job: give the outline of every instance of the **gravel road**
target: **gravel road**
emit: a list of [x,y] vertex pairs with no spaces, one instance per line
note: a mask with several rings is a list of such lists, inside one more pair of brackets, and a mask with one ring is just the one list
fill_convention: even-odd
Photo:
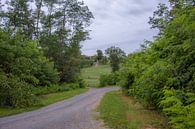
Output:
[[0,119],[0,129],[105,129],[103,126],[103,122],[95,119],[94,112],[95,111],[92,111],[97,105],[98,104],[105,93],[111,91],[120,89],[117,87],[108,87],[110,88],[92,89],[91,89],[87,92],[83,94],[79,95],[67,100],[62,101],[34,111],[20,114],[12,116],[1,118]]

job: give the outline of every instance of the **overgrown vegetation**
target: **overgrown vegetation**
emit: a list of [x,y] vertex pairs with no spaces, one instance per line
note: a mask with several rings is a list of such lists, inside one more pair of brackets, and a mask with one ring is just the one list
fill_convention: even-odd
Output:
[[157,28],[161,31],[153,42],[146,42],[142,46],[142,50],[129,55],[126,59],[125,64],[124,62],[120,71],[120,82],[126,92],[145,103],[149,107],[153,107],[165,113],[169,117],[169,122],[174,129],[190,129],[195,128],[195,60],[195,7],[194,9],[195,3],[191,0],[186,0],[176,1],[170,0],[170,2],[172,7],[169,11],[165,5],[160,4],[157,11],[155,11],[154,16],[150,18],[150,23],[153,28]]
[[100,118],[102,118],[107,126],[113,129],[136,129],[155,128],[162,129],[166,127],[166,129],[168,129],[168,126],[165,124],[167,123],[164,117],[159,114],[156,112],[145,109],[140,103],[131,98],[122,95],[120,91],[116,91],[118,92],[111,92],[106,94],[103,98],[101,102],[99,108],[98,106],[98,111],[100,111]]
[[116,85],[119,80],[119,76],[118,72],[116,72],[112,73],[114,72],[100,75],[99,82],[100,80],[100,87],[111,86],[116,86]]
[[[28,107],[38,103],[37,95],[69,90],[84,87],[83,80],[80,78],[81,62],[80,42],[86,40],[89,36],[87,28],[90,24],[93,17],[92,14],[84,3],[77,0],[68,0],[64,1],[58,0],[8,0],[3,7],[0,2],[0,107]],[[36,7],[31,8],[32,4]]]

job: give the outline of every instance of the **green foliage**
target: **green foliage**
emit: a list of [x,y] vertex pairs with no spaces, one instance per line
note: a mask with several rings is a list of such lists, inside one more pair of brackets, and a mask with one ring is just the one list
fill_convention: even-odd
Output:
[[165,89],[164,91],[163,89],[164,96],[162,100],[161,102],[160,100],[160,107],[162,107],[164,112],[165,112],[168,117],[169,115],[170,122],[172,125],[174,129],[187,129],[194,128],[195,126],[195,94],[193,93],[189,93],[185,94],[183,91],[179,90],[175,90],[173,89],[169,90]]
[[57,85],[51,85],[44,87],[36,87],[32,89],[32,93],[36,95],[43,95],[52,93],[63,92],[72,90],[82,88],[84,88],[84,84],[82,83],[63,83],[65,84]]
[[[33,1],[29,0],[10,0],[5,3],[4,10],[0,4],[0,68],[2,84],[0,84],[1,88],[0,94],[3,91],[8,90],[7,93],[2,94],[2,98],[0,100],[0,106],[24,107],[29,106],[34,104],[34,94],[43,94],[52,92],[62,91],[84,87],[83,80],[80,78],[81,60],[80,42],[86,40],[89,35],[88,30],[84,28],[89,26],[93,16],[92,14],[84,3],[77,0],[60,1],[54,0],[37,0]],[[58,82],[65,83],[71,83],[61,87],[57,85]],[[30,8],[30,4],[36,5],[34,8]],[[40,93],[38,90],[40,87]]]
[[101,50],[97,50],[97,60],[100,61],[103,59],[103,52]]
[[57,83],[59,79],[57,71],[54,68],[54,66],[52,62],[48,62],[50,61],[44,57],[42,51],[38,48],[37,47],[37,43],[32,41],[23,41],[23,39],[19,36],[12,37],[10,33],[2,31],[0,33],[1,40],[0,45],[0,57],[1,59],[0,66],[5,73],[11,73],[18,77],[22,80],[30,84],[35,86],[38,85],[46,85],[54,83]]
[[84,68],[92,67],[95,61],[95,57],[91,56],[82,55],[81,57],[81,61],[80,65],[82,65],[79,67]]
[[99,78],[100,82],[100,87],[111,86],[112,86],[116,85],[119,79],[118,78],[118,74],[116,71],[115,73],[105,74],[100,75],[100,80]]
[[2,92],[1,102],[1,106],[5,106],[22,107],[29,106],[35,103],[34,99],[35,99],[33,94],[31,93],[31,89],[35,86],[43,86],[58,82],[59,80],[58,74],[54,67],[53,63],[44,57],[42,51],[37,47],[37,43],[32,41],[23,40],[23,38],[19,35],[13,36],[8,32],[0,30],[0,54],[1,62],[0,60],[1,76],[1,80],[3,81],[1,84],[1,88],[0,92]]
[[105,50],[106,55],[109,57],[110,62],[112,70],[112,72],[115,72],[119,70],[119,66],[125,56],[125,52],[119,48],[114,46],[111,47]]
[[36,98],[35,97],[31,92],[31,88],[28,84],[23,81],[22,81],[17,77],[10,74],[11,75],[6,76],[5,73],[1,72],[0,73],[0,106],[4,106],[21,107],[25,107],[30,106],[36,102]]
[[141,51],[131,54],[126,58],[120,70],[120,82],[125,92],[132,96],[141,100],[149,107],[153,107],[158,109],[165,113],[169,117],[170,123],[174,129],[187,129],[194,128],[195,119],[194,112],[195,92],[194,88],[195,84],[194,80],[195,66],[195,48],[194,44],[195,38],[195,18],[194,20],[195,9],[192,2],[176,1],[170,1],[173,8],[168,11],[165,5],[160,5],[150,22],[154,28],[159,28],[160,32],[157,38],[152,42],[147,42],[147,46],[146,44]]

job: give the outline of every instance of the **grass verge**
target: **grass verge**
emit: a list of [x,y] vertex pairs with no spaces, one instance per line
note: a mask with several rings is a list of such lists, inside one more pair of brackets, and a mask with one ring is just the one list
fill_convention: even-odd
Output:
[[145,109],[141,104],[137,102],[132,98],[122,95],[122,93],[118,91],[116,92],[117,91],[113,92],[110,92],[105,95],[102,100],[99,107],[98,106],[98,110],[100,113],[100,118],[102,118],[107,126],[113,129],[163,129],[168,127],[166,127],[167,123],[166,118],[165,118],[157,112]]
[[49,94],[45,95],[39,96],[40,102],[40,104],[32,107],[24,108],[0,108],[0,117],[8,116],[11,115],[20,113],[25,112],[31,111],[37,109],[41,107],[46,106],[53,103],[66,99],[70,98],[76,95],[86,92],[89,89],[84,88],[82,89],[77,89],[69,91],[62,92]]
[[91,87],[95,87],[99,86],[99,79],[100,75],[105,74],[107,74],[111,72],[111,69],[109,65],[100,65],[98,66],[94,66],[87,68],[82,69],[82,78],[84,78],[84,80],[87,84],[87,85]]

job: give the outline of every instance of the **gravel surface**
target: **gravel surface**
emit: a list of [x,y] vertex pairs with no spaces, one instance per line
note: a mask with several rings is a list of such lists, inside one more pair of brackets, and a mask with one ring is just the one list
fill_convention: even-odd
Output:
[[108,87],[110,88],[92,89],[91,89],[87,92],[83,94],[74,97],[70,99],[53,104],[35,111],[25,113],[7,117],[1,118],[0,119],[0,129],[105,129],[105,127],[103,127],[103,122],[95,119],[94,112],[92,111],[97,105],[98,104],[105,93],[111,91],[120,89],[117,87]]

